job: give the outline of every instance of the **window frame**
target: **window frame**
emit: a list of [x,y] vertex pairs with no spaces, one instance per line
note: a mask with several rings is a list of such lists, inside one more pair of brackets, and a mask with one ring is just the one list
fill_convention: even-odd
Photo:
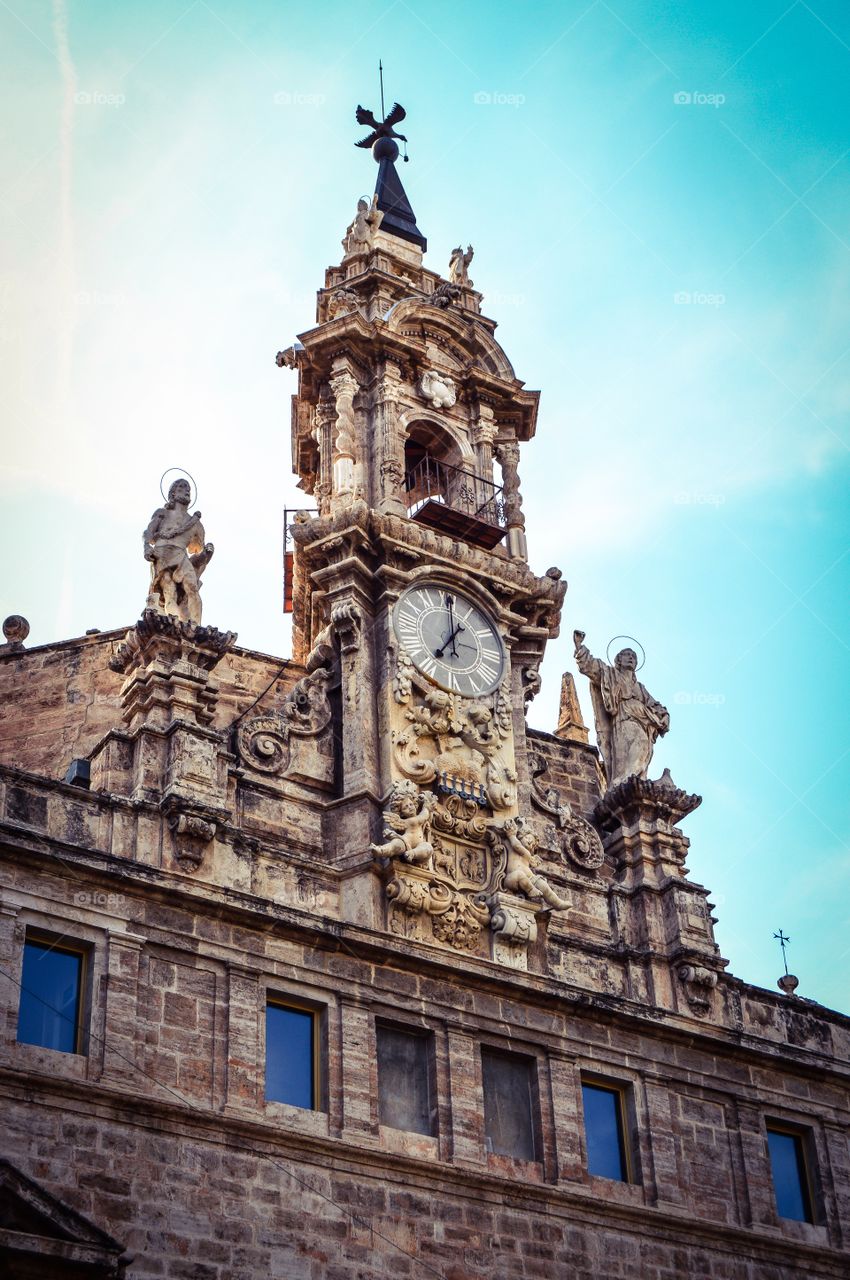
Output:
[[[376,1110],[379,1125],[403,1133],[414,1134],[419,1137],[439,1139],[440,1133],[439,1099],[437,1085],[436,1056],[436,1034],[430,1027],[416,1026],[377,1014],[374,1019],[374,1034],[376,1077]],[[424,1134],[417,1130],[404,1129],[400,1130],[390,1125],[385,1125],[381,1118],[381,1077],[378,1038],[382,1029],[415,1037],[424,1043],[426,1076],[428,1092],[430,1130]]]
[[[15,1043],[34,1049],[66,1054],[73,1057],[87,1058],[89,1049],[91,1010],[91,981],[93,944],[64,934],[58,934],[42,927],[26,925],[23,944],[21,950],[20,986],[17,1021],[15,1027]],[[56,1049],[51,1046],[19,1039],[21,1007],[25,995],[46,1005],[39,995],[28,992],[24,985],[24,971],[27,949],[31,944],[52,951],[79,957],[80,963],[74,1025],[74,1045],[72,1049]]]
[[[540,1054],[531,1048],[510,1047],[484,1038],[478,1045],[479,1066],[481,1074],[482,1128],[485,1156],[516,1161],[523,1165],[534,1164],[544,1166],[546,1150],[542,1119],[541,1086],[541,1063]],[[533,1156],[530,1160],[523,1156],[489,1150],[486,1117],[486,1093],[484,1083],[484,1054],[521,1061],[529,1068],[530,1082],[529,1099]]]
[[[635,1141],[632,1131],[632,1083],[615,1080],[591,1071],[580,1070],[580,1087],[582,1107],[582,1120],[585,1169],[590,1178],[601,1178],[608,1182],[618,1182],[624,1185],[640,1185],[635,1152]],[[616,1116],[622,1166],[625,1176],[619,1179],[613,1179],[591,1171],[589,1165],[587,1118],[584,1102],[584,1086],[613,1094],[616,1099]]]
[[[327,1073],[322,1069],[323,1053],[325,1041],[325,1019],[326,1005],[266,988],[264,992],[263,1011],[263,1054],[262,1077],[263,1100],[265,1105],[286,1106],[310,1113],[325,1113],[327,1109],[325,1090]],[[268,1010],[270,1006],[310,1015],[311,1019],[311,1106],[306,1108],[278,1099],[269,1098],[267,1094],[268,1064]]]
[[[813,1135],[811,1129],[791,1121],[765,1116],[764,1121],[768,1165],[770,1169],[774,1209],[777,1219],[781,1222],[801,1222],[811,1225],[818,1225],[819,1219],[817,1189],[815,1177],[815,1157]],[[802,1219],[789,1217],[780,1213],[777,1189],[769,1140],[769,1133],[794,1138],[797,1157],[798,1173],[801,1173],[800,1186],[805,1215]]]

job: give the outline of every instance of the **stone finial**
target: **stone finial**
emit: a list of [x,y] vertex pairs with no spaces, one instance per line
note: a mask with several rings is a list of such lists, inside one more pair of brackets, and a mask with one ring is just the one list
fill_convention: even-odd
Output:
[[573,675],[569,672],[565,672],[562,677],[558,723],[554,735],[562,740],[587,744],[589,740],[589,731],[584,722]]
[[2,628],[6,643],[4,647],[9,652],[23,651],[24,643],[30,631],[30,625],[27,619],[21,615],[10,615],[4,620]]
[[799,984],[799,979],[794,975],[786,972],[778,980],[777,984],[779,988],[786,996],[793,996]]
[[143,535],[144,556],[151,564],[151,581],[146,608],[194,624],[200,624],[202,609],[200,593],[200,578],[214,552],[213,543],[206,543],[200,512],[188,513],[192,490],[187,479],[180,477],[171,484],[165,506],[155,511]]

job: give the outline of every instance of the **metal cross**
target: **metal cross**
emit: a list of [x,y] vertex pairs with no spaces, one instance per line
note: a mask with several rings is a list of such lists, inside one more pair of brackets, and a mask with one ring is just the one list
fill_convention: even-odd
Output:
[[782,951],[785,974],[788,974],[786,951],[785,952],[786,944],[790,943],[790,937],[785,936],[781,928],[773,936],[779,943]]

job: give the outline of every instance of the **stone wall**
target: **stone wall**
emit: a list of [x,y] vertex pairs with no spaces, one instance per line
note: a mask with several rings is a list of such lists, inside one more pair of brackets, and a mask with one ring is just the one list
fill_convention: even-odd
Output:
[[[124,677],[108,668],[108,660],[127,631],[123,628],[17,652],[0,650],[0,763],[52,778],[63,778],[72,758],[87,758],[102,736],[121,723],[120,692]],[[224,657],[215,674],[221,686],[215,728],[223,728],[244,711],[284,665],[280,659],[236,647]],[[280,698],[303,672],[288,662],[264,706]]]
[[[55,851],[19,830],[16,849],[7,844],[0,883],[0,997],[5,1008],[0,1055],[6,1155],[29,1176],[118,1239],[136,1256],[128,1276],[244,1280],[262,1273],[285,1277],[441,1276],[464,1280],[563,1275],[583,1278],[709,1276],[730,1280],[845,1275],[849,1259],[850,1175],[847,1096],[850,1020],[796,1000],[792,1010],[819,1030],[796,1046],[789,1001],[724,978],[725,999],[759,1008],[774,1034],[705,1025],[538,974],[523,974],[214,886],[179,883],[164,871],[115,867]],[[90,1035],[85,1057],[15,1043],[21,950],[27,925],[58,931],[92,948]],[[435,1139],[388,1130],[377,1123],[375,1017],[434,1033],[439,1130]],[[263,1011],[267,992],[315,1003],[323,1017],[323,1109],[312,1112],[264,1101]],[[529,1164],[485,1153],[480,1057],[482,1044],[522,1052],[536,1061],[541,1160]],[[579,1097],[582,1070],[608,1077],[628,1089],[634,1116],[635,1182],[617,1183],[587,1175]],[[812,1132],[819,1180],[817,1225],[780,1221],[775,1213],[764,1131],[765,1116],[800,1124]]]

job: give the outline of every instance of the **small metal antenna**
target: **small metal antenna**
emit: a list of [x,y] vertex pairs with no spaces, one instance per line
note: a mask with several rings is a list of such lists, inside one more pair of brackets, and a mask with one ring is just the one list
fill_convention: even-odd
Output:
[[380,82],[381,104],[381,109],[382,121],[385,117],[384,93],[382,61],[379,58],[379,72]]
[[787,944],[791,941],[790,937],[785,936],[781,928],[781,929],[772,936],[779,942],[782,952],[785,974],[787,977],[789,970],[788,972],[786,953],[785,949]]

